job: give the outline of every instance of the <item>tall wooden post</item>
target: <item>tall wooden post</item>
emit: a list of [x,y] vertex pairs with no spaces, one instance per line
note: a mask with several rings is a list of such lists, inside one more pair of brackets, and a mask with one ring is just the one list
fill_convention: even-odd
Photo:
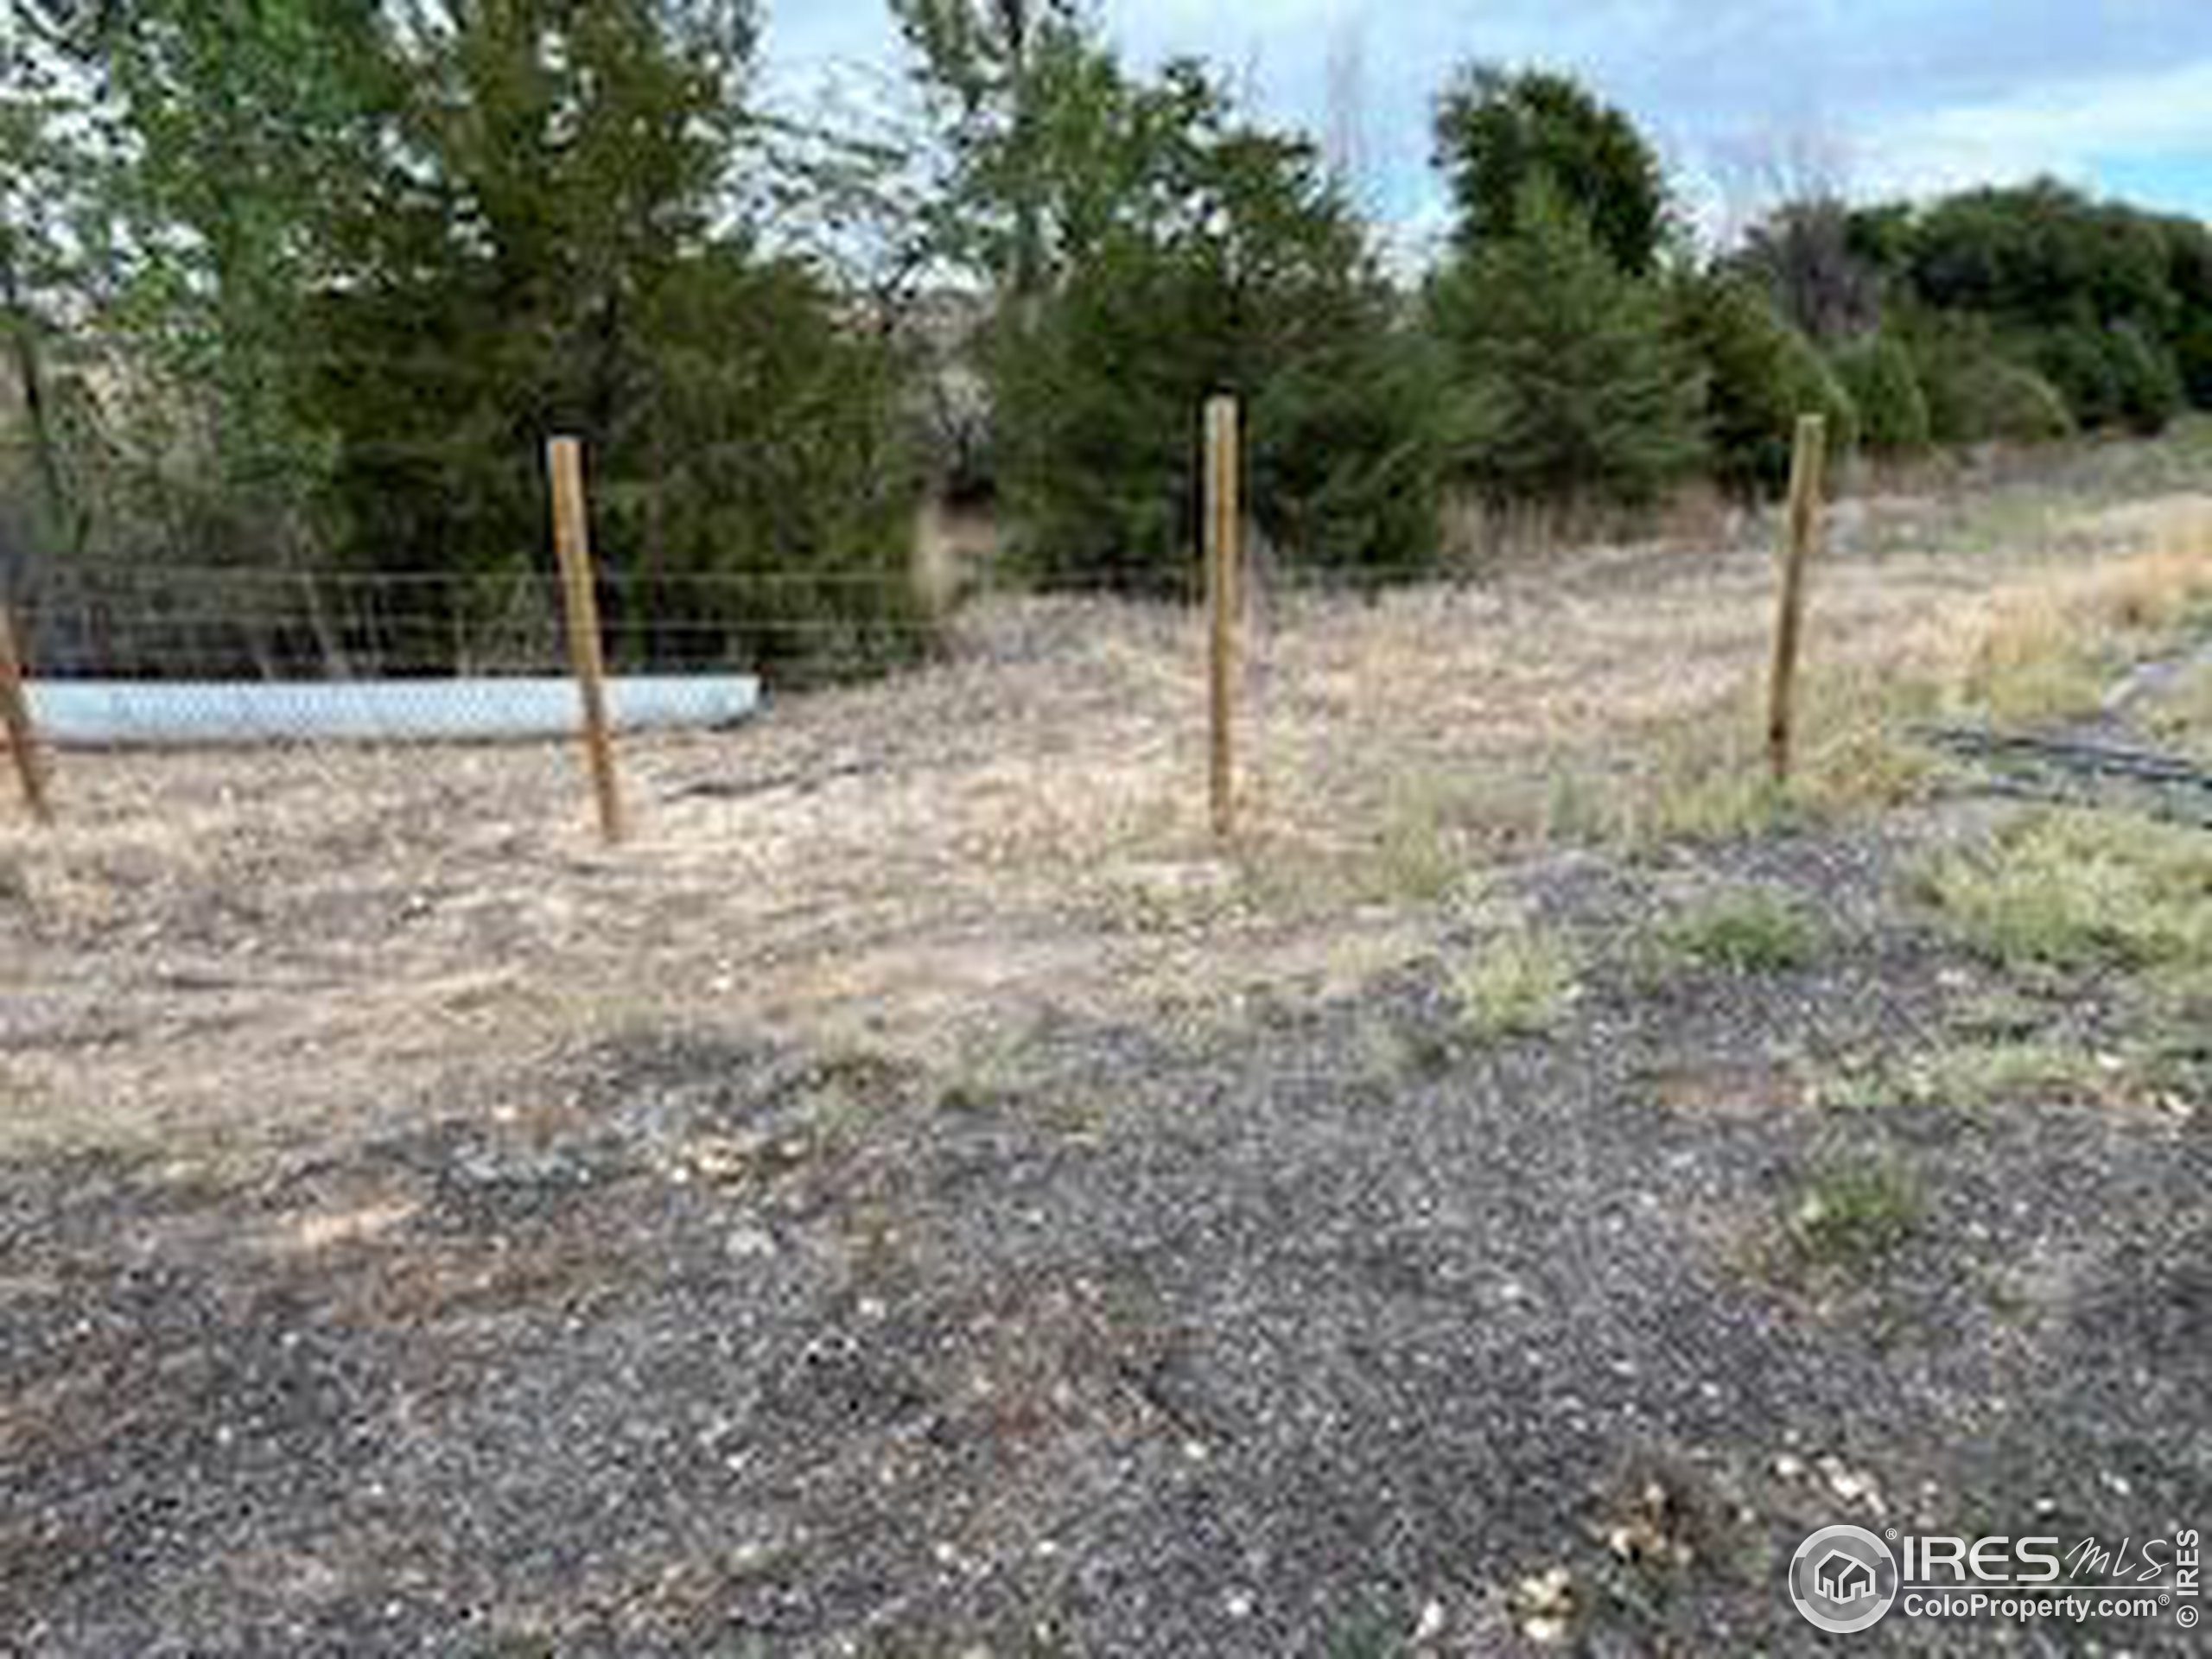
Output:
[[626,828],[614,762],[606,698],[604,663],[590,550],[581,446],[576,438],[555,436],[548,443],[556,549],[563,588],[565,619],[572,665],[581,694],[583,740],[602,838],[610,846],[624,840]]
[[1826,421],[1815,415],[1800,417],[1796,432],[1770,682],[1767,738],[1770,768],[1777,785],[1788,782],[1793,761],[1796,682],[1802,629],[1808,565],[1818,545],[1825,481]]
[[1232,735],[1236,619],[1241,557],[1241,465],[1238,405],[1232,397],[1210,397],[1205,412],[1205,545],[1210,625],[1209,701],[1210,709],[1210,804],[1214,835],[1224,838],[1234,833],[1235,791]]
[[29,709],[23,665],[10,613],[4,599],[0,599],[0,727],[4,727],[6,739],[26,806],[35,821],[44,824],[52,822],[52,810],[48,792],[45,765]]

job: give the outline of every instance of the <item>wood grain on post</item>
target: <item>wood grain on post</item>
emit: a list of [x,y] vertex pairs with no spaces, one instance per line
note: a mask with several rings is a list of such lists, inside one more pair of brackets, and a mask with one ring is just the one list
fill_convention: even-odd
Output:
[[1237,404],[1230,397],[1209,398],[1205,407],[1205,545],[1210,625],[1210,805],[1213,832],[1223,838],[1234,832],[1235,813],[1232,721],[1235,669],[1235,620],[1237,611],[1241,532],[1241,466]]
[[48,793],[45,765],[29,709],[23,664],[8,605],[0,600],[0,719],[26,805],[34,819],[42,824],[52,822],[52,810]]
[[583,739],[602,837],[610,846],[624,840],[626,829],[613,757],[606,695],[604,663],[590,550],[581,446],[574,437],[555,437],[548,444],[556,554],[563,588],[565,620],[571,659],[582,700]]
[[1788,782],[1793,761],[1796,680],[1802,629],[1808,566],[1818,545],[1825,483],[1826,421],[1818,415],[1800,418],[1796,431],[1770,693],[1768,750],[1770,772],[1777,785]]

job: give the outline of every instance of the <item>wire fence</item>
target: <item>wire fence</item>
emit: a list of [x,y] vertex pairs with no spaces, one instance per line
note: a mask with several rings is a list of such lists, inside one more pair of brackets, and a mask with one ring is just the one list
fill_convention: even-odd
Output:
[[[757,699],[905,670],[946,655],[956,641],[960,606],[1001,568],[992,547],[946,547],[921,508],[913,547],[840,565],[678,569],[658,565],[633,518],[595,563],[581,524],[552,533],[562,512],[556,489],[543,502],[546,550],[480,568],[382,569],[70,550],[0,561],[0,613],[11,620],[14,666],[0,662],[0,701],[26,794],[37,795],[54,745],[585,737],[608,839],[620,839],[622,818],[607,749],[611,732],[649,727],[728,725],[753,712]],[[1326,607],[1463,573],[1433,561],[1322,567],[1281,557],[1255,533],[1231,422],[1225,452],[1205,456],[1196,523],[1150,561],[1083,582],[1054,582],[1054,594],[1100,596],[1192,617],[1192,666],[1207,690],[1191,702],[1192,730],[1205,734],[1215,828],[1234,829],[1238,758],[1233,732],[1242,699],[1268,695],[1268,631],[1309,603]]]

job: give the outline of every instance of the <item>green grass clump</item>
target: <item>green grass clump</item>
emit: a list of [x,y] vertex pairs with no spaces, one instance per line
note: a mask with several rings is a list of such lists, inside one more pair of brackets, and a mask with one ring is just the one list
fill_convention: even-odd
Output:
[[1973,1110],[2043,1101],[2102,1098],[2124,1081],[2125,1066],[2077,1047],[2044,1039],[1968,1041],[1872,1069],[1844,1072],[1821,1084],[1820,1098],[1827,1106],[1844,1110],[1878,1110],[1898,1107],[1948,1107]]
[[1797,905],[1784,896],[1763,888],[1744,888],[1723,893],[1675,918],[1661,931],[1660,942],[1669,955],[1703,965],[1740,973],[1781,972],[1808,965],[1818,954],[1821,931]]
[[1887,1159],[1860,1159],[1829,1164],[1815,1173],[1792,1202],[1784,1218],[1784,1230],[1800,1258],[1812,1265],[1847,1270],[1865,1268],[1903,1246],[1916,1231],[1925,1208],[1920,1183],[1904,1165]]
[[1451,986],[1463,1033],[1478,1041],[1491,1042],[1516,1036],[1540,1034],[1553,1027],[1579,989],[1576,964],[1572,951],[1559,939],[1542,932],[1521,928],[1491,938],[1473,951],[1452,973]]
[[2128,815],[2069,810],[2039,815],[2013,827],[1986,848],[1941,859],[1927,874],[1927,890],[1962,939],[1988,958],[2007,967],[2076,970],[2100,968],[2151,970],[2187,980],[2212,971],[2212,835]]

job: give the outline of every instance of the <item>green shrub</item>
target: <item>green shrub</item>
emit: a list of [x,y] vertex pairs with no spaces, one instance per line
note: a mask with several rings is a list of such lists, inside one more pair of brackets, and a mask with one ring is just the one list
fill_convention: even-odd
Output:
[[1452,368],[1446,448],[1452,471],[1493,500],[1645,504],[1694,468],[1701,454],[1702,381],[1668,331],[1662,298],[1651,282],[1628,276],[1613,264],[1584,219],[1547,189],[1529,190],[1513,234],[1483,241],[1435,277],[1428,294],[1429,323]]
[[1146,588],[1180,586],[1194,566],[1201,408],[1210,393],[1231,390],[1244,397],[1249,504],[1260,529],[1288,561],[1389,573],[1421,566],[1434,551],[1433,374],[1406,329],[1361,225],[1306,143],[1247,127],[1218,89],[1186,65],[1155,85],[1129,81],[1104,60],[1096,120],[1118,162],[1081,194],[1080,253],[1050,291],[1006,308],[985,351],[1001,482],[1019,557],[1043,582]]
[[2189,315],[2177,329],[2171,342],[2171,348],[2190,403],[2197,409],[2212,409],[2212,315],[2200,313]]
[[1848,342],[1835,353],[1832,365],[1859,412],[1861,442],[1870,453],[1885,455],[1911,454],[1925,450],[1931,442],[1931,414],[1911,353],[1900,340],[1878,334]]
[[1941,859],[1926,872],[1927,890],[1967,942],[2000,964],[2082,970],[2104,967],[2199,973],[2212,968],[2212,847],[2199,831],[2142,818],[2066,810],[2028,819],[2012,826],[1988,849]]
[[1682,338],[1707,373],[1708,388],[1708,429],[1714,474],[1726,487],[1746,495],[1777,494],[1787,486],[1796,424],[1801,416],[1818,413],[1827,419],[1832,477],[1857,446],[1860,416],[1850,395],[1812,342],[1783,319],[1763,293],[1739,279],[1688,278],[1675,292],[1675,322]]
[[1808,1266],[1864,1271],[1906,1244],[1922,1224],[1928,1207],[1923,1185],[1910,1167],[1890,1158],[1831,1159],[1815,1170],[1797,1194],[1783,1217],[1786,1232],[1802,1262]]
[[1711,968],[1743,974],[1785,971],[1808,966],[1818,954],[1822,935],[1812,918],[1788,896],[1759,887],[1722,893],[1667,923],[1659,934],[1660,944],[1679,957]]
[[2037,443],[2063,439],[2077,430],[2073,413],[2062,392],[2035,369],[2003,354],[1986,329],[1947,321],[1917,325],[1909,340],[1929,410],[1931,435],[1938,444],[1958,445],[1992,442]]
[[1485,1044],[1513,1037],[1541,1034],[1552,1027],[1578,994],[1576,959],[1566,943],[1548,934],[1518,927],[1490,940],[1460,963],[1451,975],[1451,989],[1465,1035]]
[[2033,338],[2027,353],[2035,367],[2060,392],[2077,426],[2087,430],[2101,429],[2119,423],[2126,404],[2120,372],[2105,332],[2090,325],[2079,324],[2049,330]]
[[2119,392],[2120,417],[2131,429],[2142,435],[2157,435],[2183,411],[2187,400],[2180,370],[2173,354],[2164,344],[2133,324],[2121,324],[2107,335],[2107,349]]

